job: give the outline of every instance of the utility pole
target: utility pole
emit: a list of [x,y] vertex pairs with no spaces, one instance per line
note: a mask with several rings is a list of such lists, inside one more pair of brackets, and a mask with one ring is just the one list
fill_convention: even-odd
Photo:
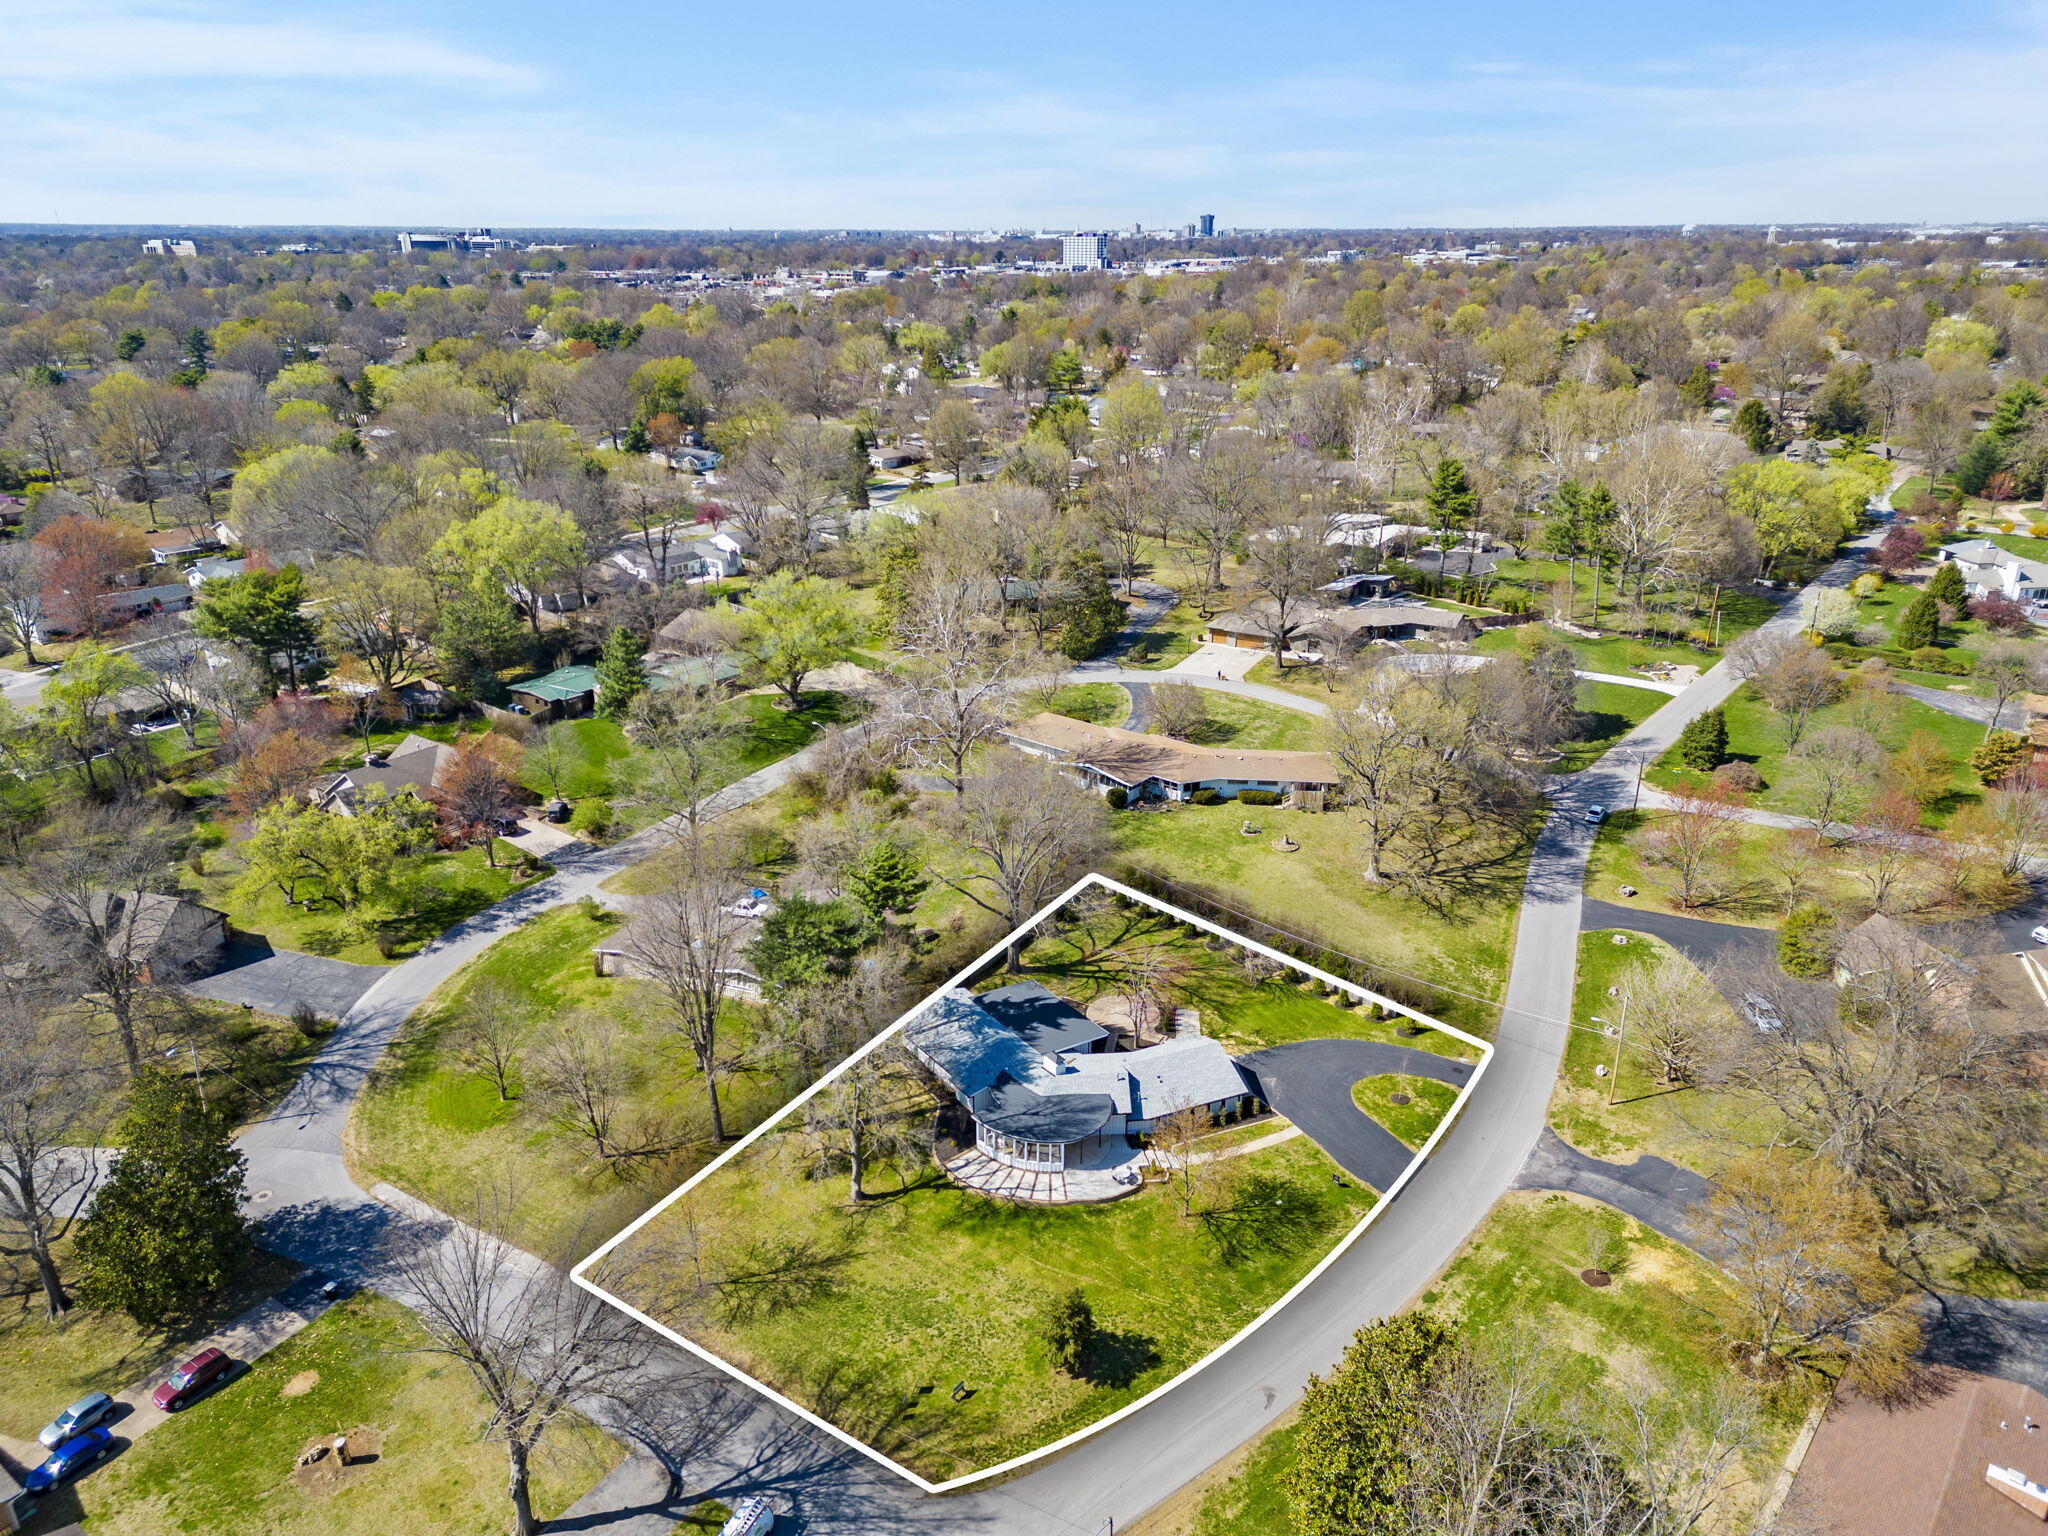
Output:
[[174,1059],[180,1048],[188,1051],[192,1057],[195,1079],[200,1100],[203,1106],[207,1102],[201,1061],[195,1044],[188,1042],[182,1047],[175,1047],[165,1052],[167,1058]]
[[[1623,992],[1620,1024],[1615,1027],[1615,1048],[1609,1075],[1610,1085],[1606,1103],[1609,1108],[1615,1106],[1620,1062],[1625,1041],[1628,1006],[1628,994]],[[1591,1016],[1595,1022],[1605,1025],[1610,1022],[1599,1016]]]

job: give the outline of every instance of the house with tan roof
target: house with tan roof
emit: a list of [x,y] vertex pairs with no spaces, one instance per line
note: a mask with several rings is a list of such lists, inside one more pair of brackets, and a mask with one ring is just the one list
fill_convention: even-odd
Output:
[[[1289,643],[1295,651],[1349,650],[1374,640],[1400,641],[1426,637],[1442,640],[1469,639],[1477,630],[1469,616],[1416,601],[1393,598],[1372,600],[1341,608],[1320,608],[1305,618],[1297,611],[1286,618]],[[1209,619],[1201,638],[1207,643],[1251,649],[1271,647],[1279,621],[1277,606],[1267,598]]]
[[1334,789],[1340,778],[1327,756],[1319,752],[1236,749],[1195,745],[1169,737],[1086,723],[1060,714],[1044,712],[1011,725],[1004,736],[1017,749],[1071,767],[1087,784],[1101,792],[1113,787],[1124,788],[1132,801],[1185,801],[1202,788],[1214,790],[1224,798],[1235,798],[1243,790],[1263,790],[1294,798]]

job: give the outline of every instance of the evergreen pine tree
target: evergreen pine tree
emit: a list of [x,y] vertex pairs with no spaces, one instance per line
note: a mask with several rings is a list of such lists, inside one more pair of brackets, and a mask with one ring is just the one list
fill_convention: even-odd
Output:
[[2004,467],[2007,449],[2001,439],[1987,431],[1976,437],[1962,455],[1952,476],[1953,485],[1965,494],[1974,496],[1982,493],[1988,481]]
[[1899,649],[1910,651],[1936,645],[1939,633],[1939,611],[1937,601],[1931,591],[1922,591],[1907,605],[1895,627],[1895,643]]
[[1782,923],[1779,934],[1778,957],[1781,968],[1789,975],[1808,980],[1823,979],[1832,973],[1835,950],[1835,937],[1832,920],[1824,908],[1810,904],[1797,907]]
[[1766,406],[1759,400],[1753,398],[1744,402],[1734,416],[1732,425],[1736,434],[1742,438],[1753,453],[1765,455],[1774,451],[1779,443],[1777,424]]
[[1057,602],[1057,613],[1062,625],[1060,649],[1070,660],[1085,660],[1098,654],[1119,632],[1128,614],[1111,590],[1100,554],[1091,550],[1072,562],[1069,585]]
[[631,631],[623,627],[615,627],[606,635],[596,667],[598,684],[596,713],[605,718],[622,717],[634,698],[647,689],[647,677],[643,660],[644,646]]
[[1945,561],[1938,564],[1927,584],[1926,591],[1937,602],[1952,608],[1960,609],[1966,601],[1967,589],[1960,567],[1952,561]]
[[931,884],[918,857],[901,844],[884,838],[869,846],[844,873],[845,889],[877,923],[889,913],[908,913]]
[[1057,1369],[1069,1376],[1080,1376],[1085,1369],[1098,1332],[1098,1326],[1084,1293],[1080,1288],[1073,1288],[1053,1300],[1046,1312],[1042,1327],[1042,1338]]
[[125,1144],[78,1231],[79,1296],[92,1309],[125,1311],[139,1326],[153,1329],[191,1311],[236,1276],[254,1249],[250,1229],[241,1214],[245,1160],[232,1144],[229,1117],[201,1100],[190,1078],[153,1063],[140,1069],[131,1082]]
[[1683,728],[1677,742],[1677,755],[1682,766],[1693,771],[1709,772],[1727,759],[1727,727],[1724,709],[1716,708],[1697,716]]

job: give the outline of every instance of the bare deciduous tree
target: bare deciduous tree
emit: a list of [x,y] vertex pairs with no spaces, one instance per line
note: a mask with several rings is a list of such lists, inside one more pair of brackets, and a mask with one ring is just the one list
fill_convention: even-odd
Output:
[[640,1373],[647,1354],[645,1331],[614,1307],[491,1234],[505,1220],[507,1199],[482,1190],[461,1217],[437,1228],[407,1227],[389,1263],[389,1289],[411,1307],[428,1336],[417,1352],[448,1358],[467,1372],[484,1400],[483,1436],[505,1445],[512,1536],[536,1536],[541,1528],[531,1497],[532,1463],[552,1427],[601,1407],[630,1414],[645,1382]]
[[22,981],[0,978],[0,1255],[23,1259],[33,1268],[51,1319],[71,1306],[54,1255],[96,1182],[98,1164],[90,1153],[107,1084],[99,1073],[80,1061],[77,1046],[50,1013],[58,1000]]
[[667,1026],[683,1039],[704,1082],[712,1136],[718,1142],[726,1138],[720,1095],[719,1023],[723,997],[736,972],[745,938],[738,920],[724,910],[740,890],[740,868],[718,840],[700,833],[679,841],[657,865],[658,887],[637,902],[635,913],[618,944],[634,971],[653,983],[663,1002]]
[[[1038,760],[1004,752],[983,775],[968,779],[956,799],[939,813],[939,828],[967,858],[960,872],[932,871],[939,879],[1014,929],[1092,864],[1102,854],[1107,842],[1106,812],[1100,798],[1057,769]],[[1014,971],[1020,963],[1022,939],[1011,942],[1006,963]]]

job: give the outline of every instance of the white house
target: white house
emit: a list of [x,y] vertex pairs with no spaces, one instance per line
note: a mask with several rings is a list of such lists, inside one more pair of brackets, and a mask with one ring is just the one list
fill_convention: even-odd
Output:
[[735,530],[697,526],[656,530],[650,538],[630,538],[611,552],[609,562],[643,583],[659,587],[675,582],[706,582],[726,579],[743,573],[749,540]]
[[1004,738],[1019,750],[1070,767],[1085,783],[1099,791],[1122,787],[1133,801],[1187,801],[1197,790],[1212,789],[1230,800],[1246,789],[1287,796],[1294,804],[1320,806],[1319,797],[1341,781],[1326,755],[1318,752],[1278,750],[1239,750],[1198,746],[1172,738],[1087,723],[1046,711],[1008,727]]
[[1037,982],[1021,982],[975,996],[960,987],[941,992],[904,1025],[904,1039],[917,1058],[949,1087],[974,1123],[978,1151],[1007,1168],[1056,1172],[1081,1164],[1108,1146],[1123,1146],[1170,1115],[1193,1109],[1217,1118],[1242,1108],[1253,1094],[1238,1066],[1218,1042],[1202,1035],[1183,1036],[1134,1051],[1103,1051],[1108,1032]]
[[2002,595],[2025,605],[2048,601],[2048,562],[2026,559],[1986,539],[1972,539],[1940,548],[1936,559],[1959,566],[1970,596]]

